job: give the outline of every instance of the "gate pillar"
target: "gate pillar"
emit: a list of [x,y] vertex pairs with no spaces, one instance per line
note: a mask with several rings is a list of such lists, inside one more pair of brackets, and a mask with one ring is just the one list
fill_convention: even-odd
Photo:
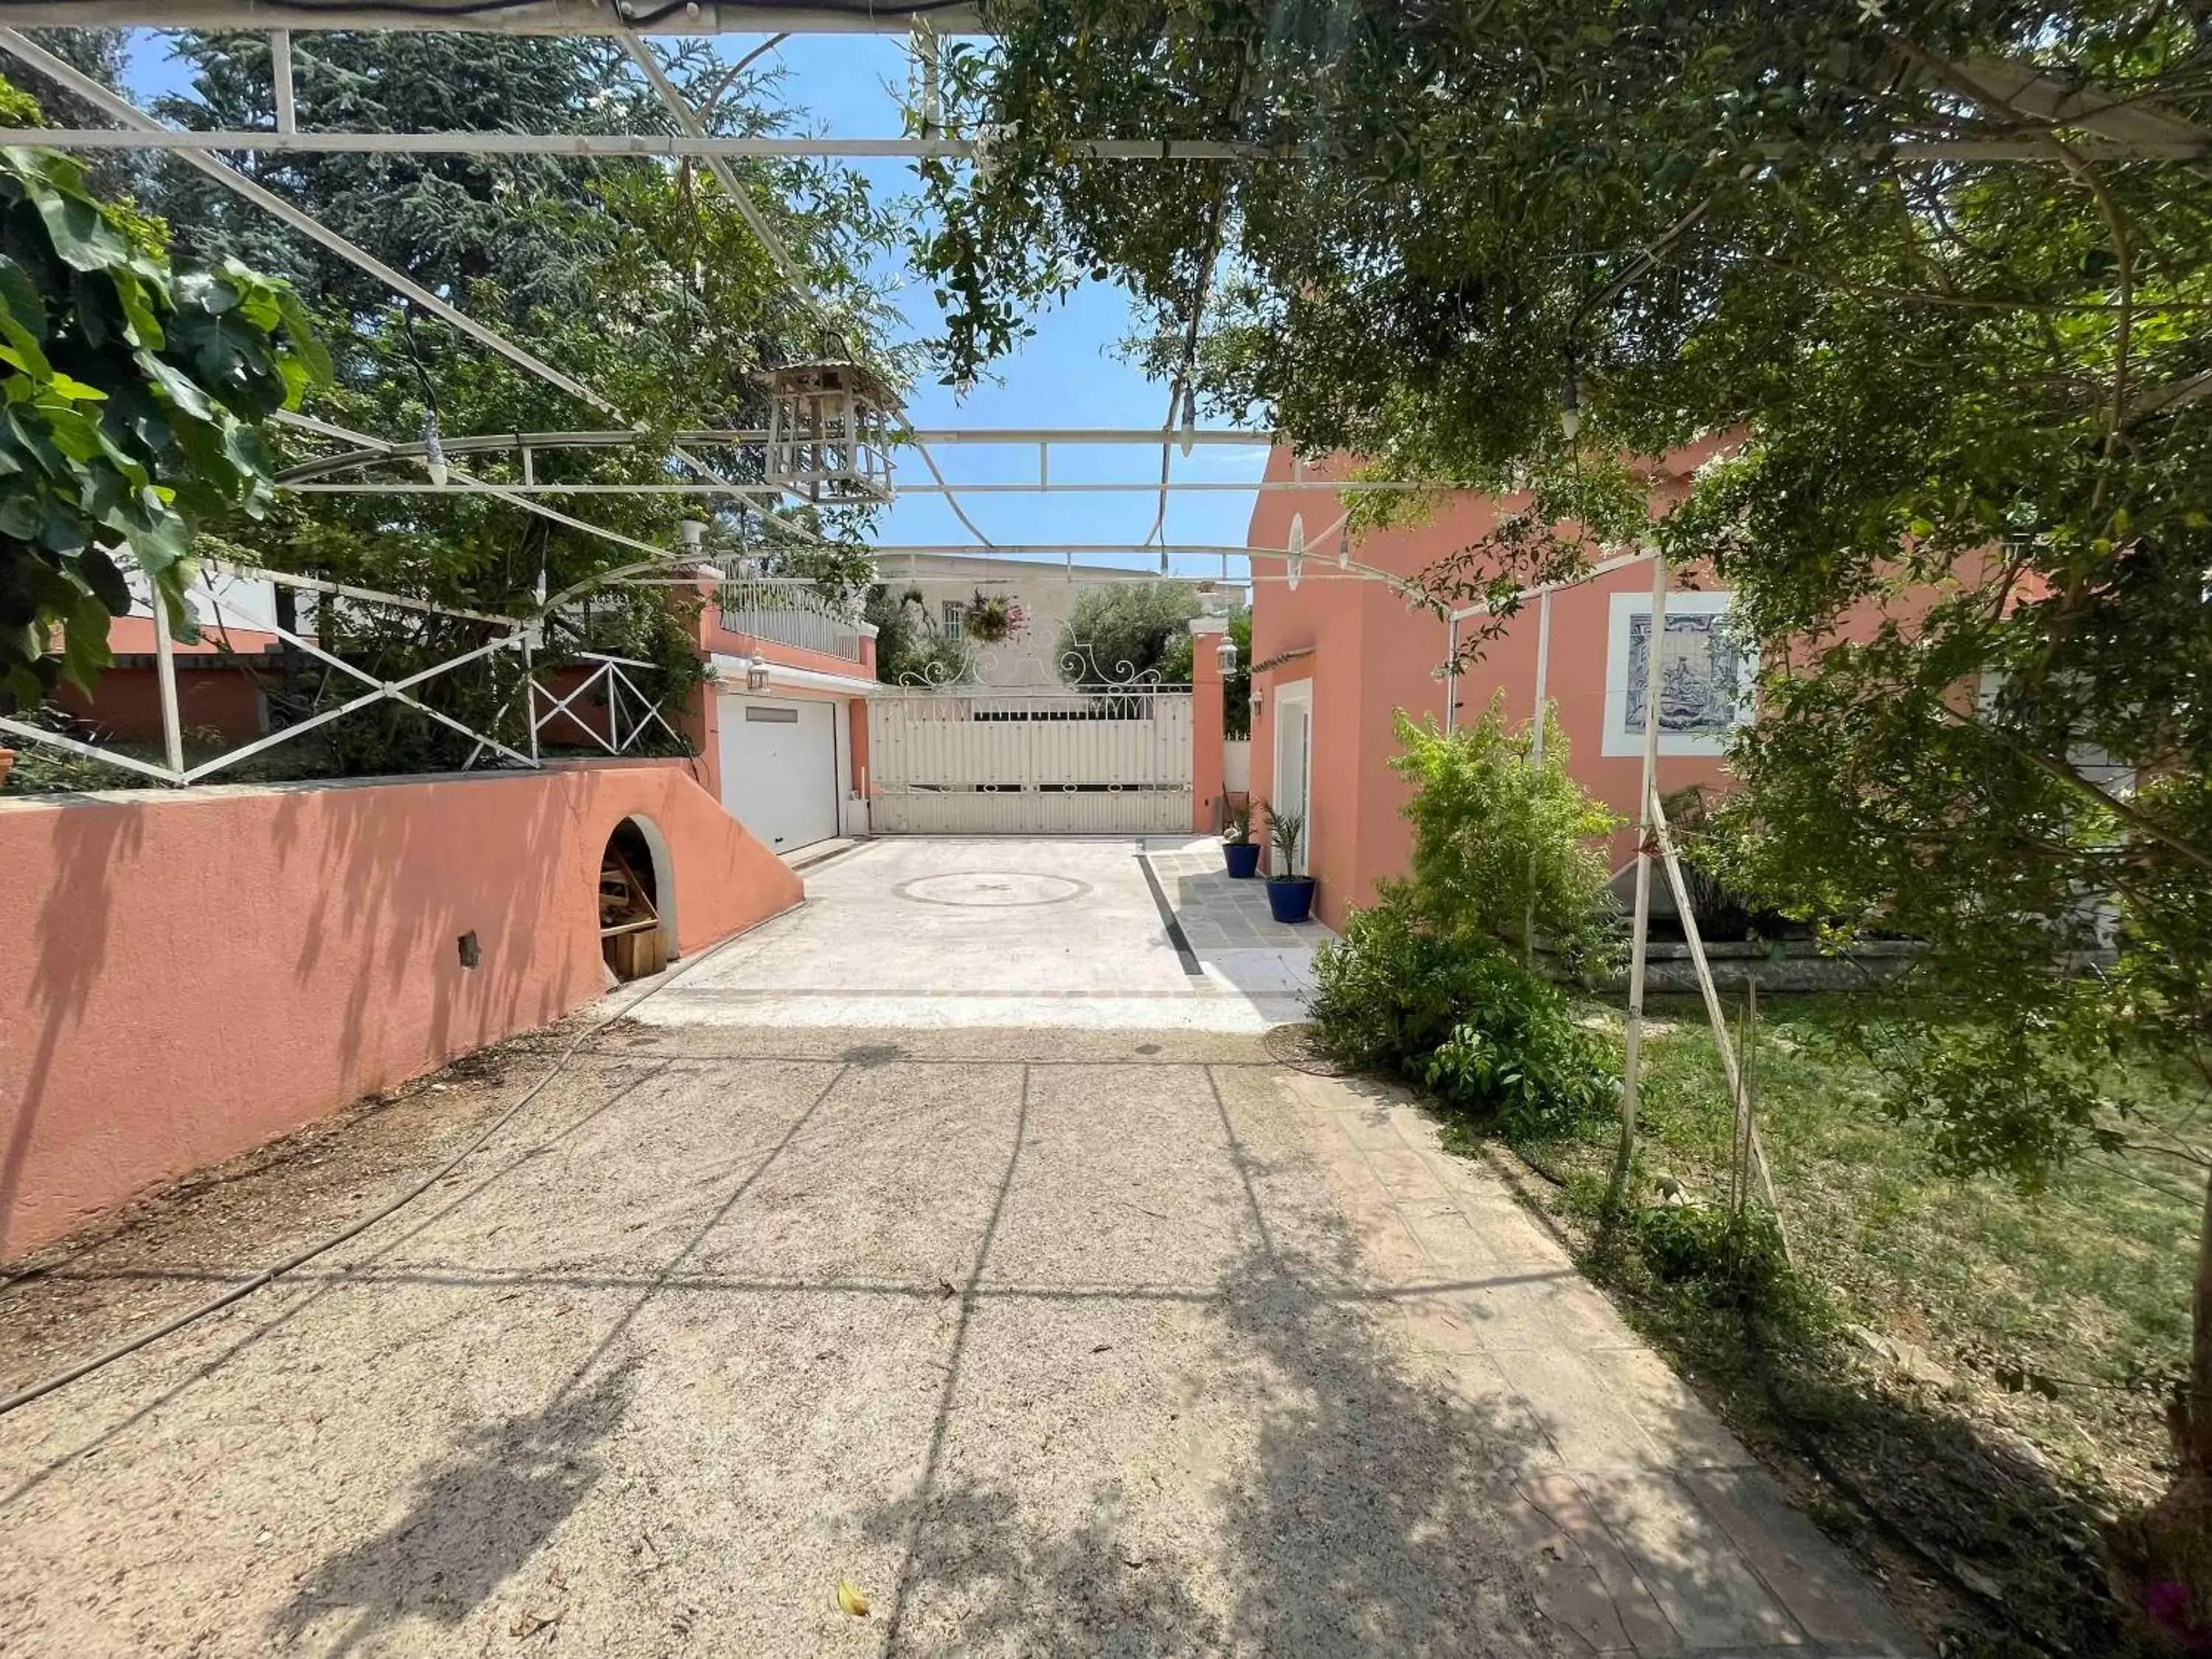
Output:
[[1224,679],[1217,654],[1219,637],[1227,630],[1226,618],[1203,615],[1191,620],[1193,698],[1191,827],[1194,833],[1218,832],[1226,823],[1224,779],[1225,701]]

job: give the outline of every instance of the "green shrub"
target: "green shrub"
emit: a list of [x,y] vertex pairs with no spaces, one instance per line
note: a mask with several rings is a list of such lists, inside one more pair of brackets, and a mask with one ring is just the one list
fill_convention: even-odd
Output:
[[1376,906],[1352,913],[1341,938],[1322,946],[1315,954],[1310,1013],[1322,1043],[1334,1058],[1353,1066],[1419,1079],[1429,1054],[1446,1040],[1479,992],[1473,949],[1421,923],[1407,888],[1388,883]]
[[1446,931],[1425,924],[1412,889],[1390,884],[1376,907],[1353,914],[1342,938],[1316,952],[1310,1013],[1322,1046],[1340,1061],[1423,1084],[1451,1108],[1497,1117],[1507,1133],[1518,1135],[1554,1131],[1609,1104],[1617,1087],[1602,1038],[1576,1024],[1563,994],[1513,961],[1498,944],[1468,929]]
[[1619,1088],[1605,1046],[1596,1034],[1576,1024],[1559,991],[1500,955],[1492,955],[1485,966],[1486,986],[1464,1018],[1428,1059],[1422,1079],[1442,1101],[1465,1109],[1493,1111],[1507,1134],[1518,1138],[1559,1133],[1614,1103]]
[[1654,1276],[1664,1283],[1732,1300],[1768,1303],[1784,1287],[1789,1270],[1778,1224],[1771,1212],[1753,1206],[1735,1212],[1723,1206],[1697,1202],[1668,1202],[1645,1207],[1637,1214],[1636,1236],[1640,1254]]
[[1566,769],[1567,745],[1554,720],[1547,726],[1544,759],[1534,760],[1532,725],[1508,727],[1502,692],[1480,720],[1449,734],[1397,714],[1396,734],[1405,750],[1390,763],[1415,789],[1403,812],[1415,830],[1409,884],[1420,912],[1441,926],[1528,947],[1532,928],[1571,972],[1601,969],[1620,945],[1619,907],[1610,889],[1604,842],[1620,822],[1607,808],[1585,793]]

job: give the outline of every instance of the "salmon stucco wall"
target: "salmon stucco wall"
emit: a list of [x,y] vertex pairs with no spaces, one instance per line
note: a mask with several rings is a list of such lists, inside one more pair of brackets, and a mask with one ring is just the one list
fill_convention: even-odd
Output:
[[[560,765],[540,772],[0,800],[0,1261],[24,1253],[150,1188],[252,1146],[470,1050],[561,1017],[602,992],[596,877],[609,835],[628,816],[647,821],[671,866],[675,946],[687,955],[798,902],[801,882],[720,806],[681,762],[655,760]],[[458,941],[472,932],[481,955],[465,968]]]
[[[1286,683],[1310,678],[1313,705],[1309,865],[1318,878],[1316,913],[1338,927],[1352,907],[1372,902],[1377,879],[1404,874],[1411,853],[1411,830],[1401,813],[1410,792],[1389,765],[1401,749],[1394,729],[1396,711],[1446,725],[1446,682],[1438,674],[1449,650],[1447,624],[1380,581],[1352,580],[1335,569],[1340,501],[1319,490],[1262,493],[1255,504],[1249,540],[1254,548],[1285,548],[1293,514],[1303,518],[1308,550],[1301,583],[1290,589],[1280,560],[1254,560],[1253,654],[1261,703],[1255,720],[1251,763],[1254,793],[1266,796],[1274,785],[1274,691]],[[1641,758],[1601,753],[1611,595],[1621,592],[1650,592],[1650,567],[1636,564],[1554,597],[1547,685],[1577,780],[1626,820],[1635,815]],[[1352,550],[1359,562],[1410,580],[1490,534],[1499,514],[1525,503],[1468,493],[1447,498],[1425,521],[1357,536]],[[1509,720],[1524,722],[1534,710],[1539,607],[1532,601],[1449,683],[1460,722],[1475,720],[1501,692]],[[1660,763],[1661,789],[1725,783],[1725,768],[1718,758],[1667,755]],[[1685,491],[1689,474],[1715,447],[1708,444],[1669,456],[1654,478],[1654,508],[1664,511]],[[1267,478],[1290,482],[1294,463],[1286,448],[1271,453]],[[1633,855],[1633,832],[1624,827],[1609,849],[1616,865]],[[1308,479],[1343,475],[1342,459],[1306,467]],[[1694,573],[1674,573],[1670,590],[1703,586]]]

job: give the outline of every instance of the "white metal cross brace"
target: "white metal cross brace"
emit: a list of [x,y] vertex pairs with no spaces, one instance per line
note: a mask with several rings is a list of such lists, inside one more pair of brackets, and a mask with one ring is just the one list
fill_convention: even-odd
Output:
[[[603,397],[497,331],[476,321],[430,290],[236,170],[214,155],[189,149],[179,152],[186,162],[395,289],[417,305],[532,374],[599,410],[620,419],[619,411]],[[12,28],[0,28],[0,46],[137,134],[159,134],[166,130],[157,119]]]
[[[649,669],[655,665],[585,652],[580,657],[599,665],[565,696],[558,697],[532,678],[530,684],[533,738],[553,721],[565,714],[611,756],[623,752],[646,728],[648,717],[680,744],[685,739],[665,718],[657,702],[621,672],[623,665]],[[607,684],[611,742],[576,714],[571,706],[578,697],[605,679]],[[619,726],[619,690],[627,690],[645,711],[625,738]],[[550,705],[542,715],[536,714],[538,698],[542,696]]]
[[490,747],[526,767],[535,767],[536,760],[406,694],[409,690],[456,668],[504,650],[520,649],[526,636],[520,632],[504,635],[471,650],[392,682],[382,680],[293,632],[276,624],[258,623],[258,628],[373,689],[343,704],[285,727],[185,771],[179,781],[190,784],[371,703],[386,700],[398,702],[459,732]]
[[[787,281],[805,290],[805,277],[790,251],[751,199],[725,156],[708,152],[702,156],[739,215],[769,253]],[[704,142],[710,136],[687,99],[668,76],[650,46],[632,32],[623,34],[623,44],[659,99],[688,137],[695,142]]]
[[46,730],[13,717],[0,716],[0,732],[171,784],[181,784],[186,781],[184,772]]

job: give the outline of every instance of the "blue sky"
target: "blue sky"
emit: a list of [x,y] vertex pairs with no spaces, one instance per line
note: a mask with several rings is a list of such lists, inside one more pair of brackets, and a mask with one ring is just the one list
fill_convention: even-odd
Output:
[[[975,386],[963,399],[927,377],[915,389],[907,413],[916,427],[1157,427],[1166,412],[1167,389],[1121,361],[1115,348],[1133,326],[1127,295],[1110,285],[1087,283],[1066,303],[1038,317],[1036,335],[997,368],[997,382]],[[784,42],[772,55],[785,72],[779,93],[811,129],[836,136],[884,136],[900,131],[898,99],[908,73],[902,36],[799,35]],[[963,496],[967,514],[994,543],[1137,542],[1145,538],[1158,504],[1153,493]],[[1173,543],[1243,545],[1254,497],[1249,489],[1170,495],[1165,535]],[[939,496],[907,495],[896,501],[880,521],[884,543],[965,544],[973,539]],[[1158,451],[1131,448],[1058,449],[1052,459],[1054,478],[1103,481],[1158,480]],[[932,451],[950,483],[1034,476],[1035,450],[940,447]],[[1202,447],[1172,460],[1176,477],[1254,483],[1264,466],[1264,449]],[[179,76],[157,34],[136,37],[129,81],[140,98],[178,86]],[[934,333],[940,320],[929,288],[896,266],[885,270],[911,339]],[[917,185],[911,167],[891,161],[857,164],[884,198],[910,194]],[[900,457],[900,482],[930,482],[918,456]],[[727,36],[720,49],[732,57],[760,44],[760,37]],[[1176,568],[1194,574],[1218,574],[1218,561],[1178,560]]]

